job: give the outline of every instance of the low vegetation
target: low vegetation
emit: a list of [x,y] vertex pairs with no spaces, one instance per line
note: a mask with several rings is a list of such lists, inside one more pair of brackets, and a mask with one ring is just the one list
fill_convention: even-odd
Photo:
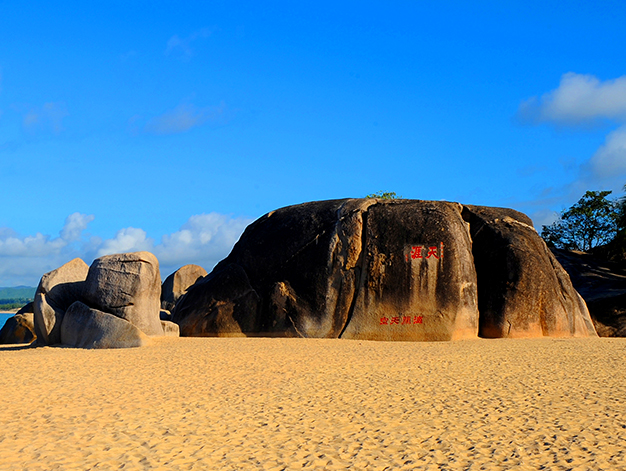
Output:
[[386,192],[380,191],[375,193],[367,195],[366,198],[371,199],[369,198],[388,199],[400,199],[403,197],[400,195],[398,195],[394,192]]

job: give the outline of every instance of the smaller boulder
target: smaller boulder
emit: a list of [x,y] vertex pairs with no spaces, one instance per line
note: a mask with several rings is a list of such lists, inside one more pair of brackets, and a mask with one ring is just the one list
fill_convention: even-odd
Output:
[[114,315],[90,308],[78,300],[71,305],[64,315],[60,330],[61,343],[68,346],[91,349],[114,348],[123,348],[138,347],[144,345],[148,339],[142,331],[128,321]]
[[0,331],[0,344],[18,344],[31,343],[35,338],[34,315],[31,311],[31,313],[16,314],[16,315],[8,319]]
[[18,310],[16,314],[34,313],[34,302],[29,302],[29,303],[25,305],[21,308]]
[[83,260],[76,258],[56,269],[43,275],[36,292],[33,304],[35,333],[38,345],[51,345],[60,343],[60,326],[66,309],[77,300],[81,298],[83,284],[88,272],[89,268]]
[[163,329],[164,335],[164,336],[179,337],[180,335],[180,330],[179,325],[173,322],[162,320],[161,323]]
[[161,295],[161,308],[165,310],[172,311],[179,298],[186,293],[187,289],[203,277],[207,275],[207,271],[203,268],[197,265],[190,264],[182,267],[167,277],[162,286]]

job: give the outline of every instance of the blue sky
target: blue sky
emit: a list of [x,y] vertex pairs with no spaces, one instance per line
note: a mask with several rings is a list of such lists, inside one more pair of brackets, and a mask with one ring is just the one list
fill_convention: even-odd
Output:
[[511,207],[530,214],[538,228],[589,190],[612,189],[617,197],[626,181],[626,67],[624,60],[626,9],[625,2],[365,2],[172,2],[31,2],[27,5],[0,0],[0,167],[5,197],[0,214],[0,286],[35,285],[42,274],[79,255],[88,263],[106,253],[149,249],[160,258],[163,277],[185,263],[198,263],[208,269],[227,254],[247,223],[278,207],[314,200],[363,196],[383,189],[411,198]]

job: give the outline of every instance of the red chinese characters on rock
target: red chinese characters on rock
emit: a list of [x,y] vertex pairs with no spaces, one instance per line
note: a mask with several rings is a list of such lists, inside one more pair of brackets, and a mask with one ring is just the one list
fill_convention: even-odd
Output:
[[389,325],[387,326],[396,325],[406,325],[423,324],[423,316],[396,316],[391,318],[385,317],[380,317],[380,325]]
[[406,261],[408,262],[412,260],[425,259],[430,259],[431,257],[435,259],[442,260],[444,255],[444,245],[442,241],[438,246],[424,246],[420,245],[416,246],[412,246],[409,252],[405,256]]

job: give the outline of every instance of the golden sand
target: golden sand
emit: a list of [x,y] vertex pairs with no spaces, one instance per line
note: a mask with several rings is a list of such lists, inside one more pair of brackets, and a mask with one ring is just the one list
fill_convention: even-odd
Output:
[[85,469],[200,469],[223,470],[258,469],[408,469],[626,469],[626,339],[598,339],[478,340],[434,343],[378,342],[309,339],[209,338],[162,338],[143,348],[116,350],[84,350],[65,348],[29,348],[5,346],[0,348],[0,390],[3,406],[0,410],[0,469],[54,470]]

